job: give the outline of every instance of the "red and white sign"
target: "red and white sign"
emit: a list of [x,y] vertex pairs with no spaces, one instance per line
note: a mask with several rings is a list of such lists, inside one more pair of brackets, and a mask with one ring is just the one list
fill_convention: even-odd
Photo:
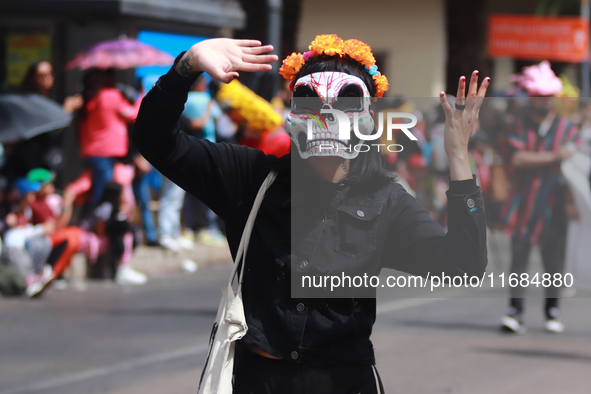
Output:
[[488,50],[491,57],[508,57],[524,59],[542,59],[572,62],[581,62],[589,59],[589,21],[581,18],[571,17],[544,17],[509,15],[492,15],[489,20],[488,31]]

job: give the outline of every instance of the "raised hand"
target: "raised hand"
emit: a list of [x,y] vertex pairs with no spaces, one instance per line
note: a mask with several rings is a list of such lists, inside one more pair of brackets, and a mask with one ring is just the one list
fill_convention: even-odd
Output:
[[452,180],[470,179],[472,176],[469,163],[468,146],[469,140],[478,119],[478,114],[490,82],[490,77],[485,78],[478,89],[478,71],[474,71],[471,76],[467,97],[465,96],[466,84],[466,79],[464,76],[460,77],[457,94],[455,109],[453,109],[448,101],[444,92],[440,92],[440,100],[446,115],[445,129],[444,134],[444,143],[445,149],[450,161],[450,176]]
[[254,72],[271,70],[272,66],[267,63],[277,61],[279,57],[267,53],[273,50],[273,46],[269,45],[261,46],[261,42],[256,40],[240,40],[221,38],[206,40],[198,43],[192,46],[175,66],[175,69],[182,75],[187,75],[202,71],[206,72],[214,78],[226,83],[239,76],[238,71]]

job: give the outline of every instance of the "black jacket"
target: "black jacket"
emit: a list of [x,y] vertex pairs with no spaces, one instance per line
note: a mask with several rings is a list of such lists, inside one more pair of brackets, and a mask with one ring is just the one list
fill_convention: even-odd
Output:
[[480,190],[473,180],[452,182],[448,194],[448,234],[398,183],[388,179],[368,185],[345,182],[334,184],[293,171],[289,155],[279,159],[248,147],[198,140],[180,131],[178,123],[189,89],[196,77],[182,77],[172,68],[150,91],[144,99],[132,135],[133,141],[141,153],[163,174],[208,205],[226,224],[230,252],[235,256],[243,229],[256,194],[265,177],[273,167],[279,172],[277,179],[267,192],[255,222],[247,257],[243,289],[244,304],[249,331],[242,341],[289,362],[315,364],[354,363],[374,364],[375,360],[370,335],[377,311],[373,288],[364,294],[352,293],[347,289],[336,298],[325,288],[309,294],[308,289],[295,288],[302,275],[377,275],[383,266],[421,275],[482,275],[486,265],[486,227]]

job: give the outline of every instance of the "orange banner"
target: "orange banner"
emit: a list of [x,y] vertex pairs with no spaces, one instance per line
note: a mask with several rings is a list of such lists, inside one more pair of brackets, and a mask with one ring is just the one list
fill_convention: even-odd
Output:
[[508,15],[493,15],[489,18],[488,33],[488,50],[491,57],[509,57],[523,59],[542,59],[572,62],[581,62],[589,59],[589,21],[581,18],[571,17],[543,17]]

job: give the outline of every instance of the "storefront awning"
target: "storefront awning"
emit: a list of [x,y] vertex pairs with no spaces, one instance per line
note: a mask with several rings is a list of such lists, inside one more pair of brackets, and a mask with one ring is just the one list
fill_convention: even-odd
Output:
[[246,15],[238,2],[230,0],[119,0],[120,4],[120,12],[123,14],[163,19],[171,21],[179,21],[217,27],[224,27],[237,29],[244,28],[246,21]]
[[8,12],[25,12],[29,15],[45,15],[55,13],[70,13],[102,15],[120,14],[151,18],[175,22],[192,23],[207,26],[239,29],[244,27],[246,23],[246,15],[237,0],[56,0],[52,1],[40,0],[19,0],[17,1],[0,1],[0,14]]

